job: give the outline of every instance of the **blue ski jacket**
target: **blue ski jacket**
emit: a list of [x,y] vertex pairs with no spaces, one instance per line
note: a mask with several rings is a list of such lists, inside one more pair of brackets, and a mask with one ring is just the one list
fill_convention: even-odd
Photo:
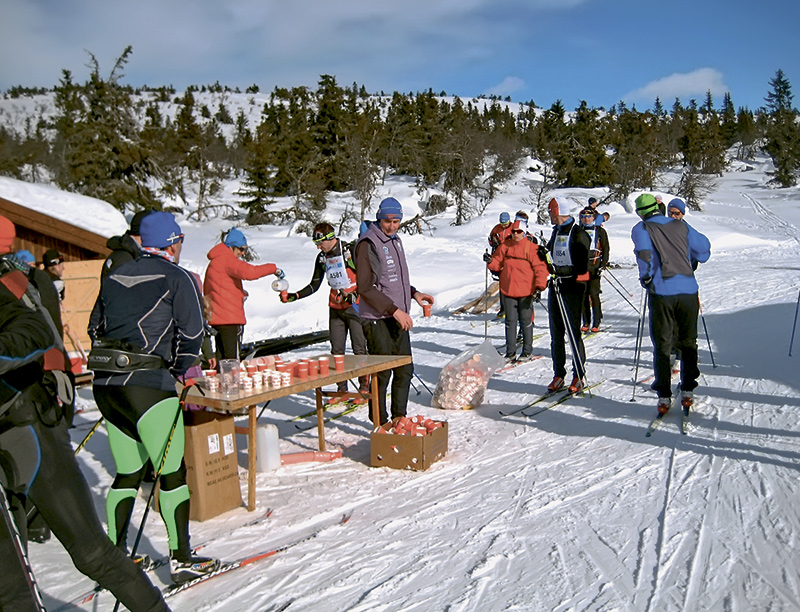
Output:
[[711,244],[707,237],[696,230],[683,220],[671,219],[658,213],[634,225],[631,235],[633,241],[640,281],[650,281],[651,291],[657,295],[697,294],[698,285],[693,273],[699,263],[704,263],[710,258]]

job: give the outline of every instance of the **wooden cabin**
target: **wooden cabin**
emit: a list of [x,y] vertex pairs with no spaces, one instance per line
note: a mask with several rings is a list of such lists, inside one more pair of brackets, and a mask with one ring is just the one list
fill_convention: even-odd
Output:
[[[100,272],[104,259],[110,252],[106,245],[109,237],[101,235],[0,196],[0,213],[15,224],[17,236],[13,245],[13,251],[25,249],[31,252],[39,264],[47,250],[55,249],[64,257],[64,268],[65,295],[62,319],[66,329],[64,341],[68,351],[74,356],[90,349],[90,342],[86,331],[90,314],[99,291]],[[75,210],[77,216],[81,210]]]

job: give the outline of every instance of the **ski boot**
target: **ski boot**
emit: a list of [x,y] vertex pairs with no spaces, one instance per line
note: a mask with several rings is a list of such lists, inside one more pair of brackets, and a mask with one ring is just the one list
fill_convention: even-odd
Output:
[[659,397],[657,407],[658,413],[662,415],[667,413],[671,406],[671,397]]
[[548,386],[546,390],[550,393],[553,393],[563,388],[564,386],[564,378],[559,376],[555,376],[554,378]]
[[585,383],[582,379],[577,376],[575,376],[572,381],[568,389],[570,394],[575,394],[582,391],[585,387]]
[[177,584],[183,583],[206,574],[212,573],[218,569],[220,565],[220,560],[211,558],[199,556],[192,554],[185,556],[179,555],[178,551],[170,551],[170,573],[172,581]]
[[686,413],[687,411],[692,408],[694,401],[693,392],[689,391],[683,391],[682,393],[681,404]]

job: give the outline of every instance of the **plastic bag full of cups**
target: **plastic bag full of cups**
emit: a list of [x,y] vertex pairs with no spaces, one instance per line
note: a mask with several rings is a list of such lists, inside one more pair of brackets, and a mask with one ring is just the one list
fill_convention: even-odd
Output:
[[493,372],[483,365],[479,354],[475,354],[464,362],[453,364],[448,364],[441,372],[432,400],[434,406],[442,409],[453,410],[471,409],[482,404],[487,384]]

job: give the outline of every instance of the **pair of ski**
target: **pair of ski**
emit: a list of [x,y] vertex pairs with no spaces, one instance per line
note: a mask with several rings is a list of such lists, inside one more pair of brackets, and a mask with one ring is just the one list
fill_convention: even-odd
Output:
[[[337,407],[343,408],[340,412],[334,413],[324,419],[323,422],[327,423],[352,413],[364,406],[368,404],[368,400],[363,397],[358,399],[341,400],[328,404],[327,409]],[[296,428],[302,431],[310,430],[317,426],[317,421],[310,424],[305,424],[295,423]],[[316,415],[316,410],[306,415],[306,417]]]
[[[529,402],[525,405],[510,411],[499,411],[502,416],[508,416],[521,413],[522,416],[531,417],[551,409],[565,402],[571,398],[577,396],[582,396],[585,392],[594,388],[600,385],[602,381],[590,385],[572,394],[566,386],[553,391],[548,391]],[[542,406],[538,406],[543,402],[549,402]]]
[[321,525],[308,534],[281,546],[269,549],[228,562],[222,562],[215,571],[179,584],[174,584],[164,588],[162,592],[165,598],[175,595],[197,585],[271,557],[315,538],[323,531],[330,527],[344,524],[349,521],[352,513],[344,513],[337,522]]
[[[690,420],[689,418],[690,408],[688,407],[681,406],[681,414],[680,431],[682,435],[688,435],[690,428]],[[658,414],[650,423],[646,431],[646,437],[650,437],[656,430],[660,428],[663,423],[664,418],[670,411]]]
[[[236,531],[245,528],[257,525],[271,517],[273,512],[273,508],[268,508],[265,512],[241,525],[217,534],[205,542],[193,548],[194,553],[206,547],[216,541],[224,539],[231,535]],[[106,590],[97,584],[94,588],[74,598],[70,601],[59,607],[53,612],[59,612],[89,603]],[[159,568],[169,564],[169,555],[155,559],[151,559],[148,557],[142,557],[139,563],[142,570],[149,573],[153,572]]]
[[512,370],[519,366],[524,365],[533,361],[543,358],[543,355],[534,355],[524,360],[515,360],[511,361],[499,369],[495,374],[501,374]]

